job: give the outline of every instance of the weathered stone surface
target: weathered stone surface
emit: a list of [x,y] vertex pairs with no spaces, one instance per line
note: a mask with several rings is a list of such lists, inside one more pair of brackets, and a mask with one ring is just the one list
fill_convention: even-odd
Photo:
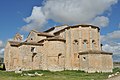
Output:
[[32,30],[29,34],[25,42],[17,41],[8,41],[5,49],[5,53],[4,60],[7,72],[8,71],[14,71],[18,68],[20,68],[22,70],[38,70],[36,69],[43,70],[59,71],[66,70],[83,70],[87,72],[112,72],[113,65],[112,62],[112,54],[110,53],[104,52],[101,50],[100,35],[99,28],[95,26],[89,25],[81,25],[69,26],[65,25],[67,26],[55,27],[50,29],[44,32],[39,32]]

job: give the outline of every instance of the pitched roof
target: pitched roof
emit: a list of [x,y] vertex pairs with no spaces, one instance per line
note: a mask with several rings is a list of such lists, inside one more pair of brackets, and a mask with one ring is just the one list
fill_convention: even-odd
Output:
[[75,25],[66,27],[60,30],[55,32],[54,34],[58,33],[65,30],[66,29],[77,27],[81,26],[82,27],[87,27],[91,26],[93,28],[98,28],[96,29],[100,30],[100,28],[96,26],[90,25],[86,25],[83,24],[79,25]]
[[79,52],[80,55],[85,54],[107,54],[112,55],[113,53],[103,51],[97,50],[86,50],[88,51]]
[[54,37],[43,39],[37,42],[39,43],[43,42],[47,40],[52,41],[61,41],[65,42],[66,40],[63,38],[59,36],[56,36]]
[[53,37],[54,35],[44,32],[39,32],[35,30],[30,30],[32,31],[36,33],[37,33],[38,36],[49,36]]
[[9,42],[11,46],[18,46],[20,43],[21,42],[13,41],[7,41]]
[[23,45],[33,45],[42,46],[44,45],[40,43],[30,42],[19,42],[13,41],[9,41],[10,45],[13,46],[18,46],[16,47]]
[[50,32],[54,33],[63,29],[69,26],[67,25],[63,25],[59,26],[56,26],[49,29],[43,32],[48,32],[46,33]]

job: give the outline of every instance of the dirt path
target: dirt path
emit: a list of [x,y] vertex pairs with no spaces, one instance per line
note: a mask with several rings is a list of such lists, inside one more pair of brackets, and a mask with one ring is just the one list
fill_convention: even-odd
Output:
[[118,76],[116,76],[105,80],[120,80],[120,75]]

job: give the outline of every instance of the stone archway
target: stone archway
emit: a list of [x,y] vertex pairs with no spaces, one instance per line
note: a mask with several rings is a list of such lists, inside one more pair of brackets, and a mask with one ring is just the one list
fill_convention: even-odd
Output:
[[33,53],[32,58],[32,69],[37,69],[35,70],[39,69],[42,69],[42,54],[40,53]]
[[72,59],[73,65],[72,63],[73,70],[79,70],[80,68],[80,55],[78,53],[74,53]]
[[64,63],[65,65],[64,60],[64,55],[61,53],[59,53],[58,56],[58,66],[62,69],[64,69]]

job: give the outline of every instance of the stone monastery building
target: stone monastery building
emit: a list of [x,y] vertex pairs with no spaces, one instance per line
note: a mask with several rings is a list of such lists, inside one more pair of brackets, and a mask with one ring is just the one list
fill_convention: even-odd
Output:
[[64,25],[63,26],[59,26],[53,27],[43,32],[40,32],[33,30],[30,32],[26,40],[23,43],[21,35],[17,33],[13,41],[8,41],[6,46],[5,49],[5,53],[4,60],[5,66],[7,71],[15,71],[16,69],[27,70],[48,70],[53,71],[72,70],[83,70],[87,72],[112,72],[113,65],[112,58],[112,53],[110,53],[102,51],[102,49],[100,41],[100,31],[99,27],[91,25],[76,25],[72,26]]

